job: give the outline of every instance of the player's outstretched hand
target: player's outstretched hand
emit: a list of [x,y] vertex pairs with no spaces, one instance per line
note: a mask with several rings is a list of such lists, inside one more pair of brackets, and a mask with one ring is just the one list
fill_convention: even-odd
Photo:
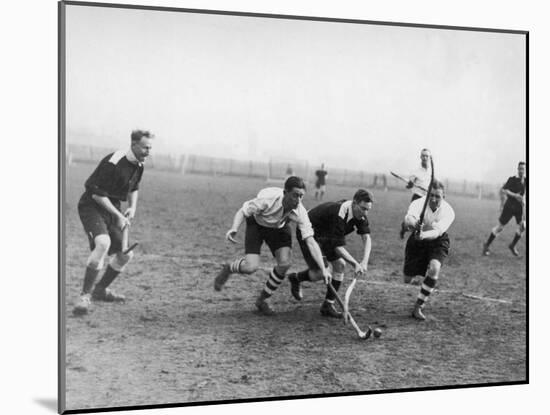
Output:
[[354,270],[354,274],[356,277],[364,274],[365,270],[363,266],[359,263],[358,262],[355,266]]
[[228,231],[225,236],[227,240],[233,243],[238,243],[238,242],[235,238],[237,231],[232,229]]

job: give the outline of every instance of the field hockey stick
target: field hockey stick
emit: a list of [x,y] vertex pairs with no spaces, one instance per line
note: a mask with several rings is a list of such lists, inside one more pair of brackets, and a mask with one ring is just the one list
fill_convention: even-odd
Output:
[[434,171],[433,158],[431,155],[430,157],[431,173],[430,182],[427,190],[426,197],[424,203],[417,226],[417,228],[414,232],[418,235],[419,234],[422,227],[426,210],[429,201],[430,193],[432,189],[434,180]]
[[[363,331],[359,328],[352,315],[348,310],[348,315],[349,321],[356,332],[359,338],[365,340],[369,338],[372,333],[371,327],[367,325],[367,331]],[[336,300],[342,309],[344,309],[345,305],[334,288],[331,283],[327,284],[328,288],[333,294]]]
[[[397,174],[391,171],[390,170],[390,174],[396,178],[408,184],[409,182],[410,181]],[[415,187],[419,189],[427,192],[427,189],[422,186],[418,185],[413,183],[413,187]]]
[[346,325],[349,321],[349,302],[351,294],[354,288],[358,278],[354,278],[352,282],[347,289],[345,293],[344,300],[344,322]]
[[[129,228],[131,226],[127,224],[123,229],[122,232],[122,251],[124,255],[126,255],[138,246],[138,242],[133,243],[131,246],[127,246],[129,245]],[[124,216],[128,217],[128,214]]]

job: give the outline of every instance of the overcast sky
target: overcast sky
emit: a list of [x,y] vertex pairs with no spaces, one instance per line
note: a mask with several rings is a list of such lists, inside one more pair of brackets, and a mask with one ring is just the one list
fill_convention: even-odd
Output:
[[67,141],[118,147],[127,146],[132,128],[148,128],[157,135],[154,152],[192,153],[248,159],[291,158],[307,159],[314,165],[323,161],[330,167],[345,167],[374,171],[409,171],[418,165],[420,149],[431,148],[439,177],[501,183],[514,172],[517,161],[525,159],[526,102],[525,43],[524,35],[326,22],[76,6],[67,5]]

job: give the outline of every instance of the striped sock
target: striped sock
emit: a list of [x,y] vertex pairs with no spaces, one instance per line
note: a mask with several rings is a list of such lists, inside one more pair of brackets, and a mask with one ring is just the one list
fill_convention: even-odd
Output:
[[417,298],[417,302],[419,305],[423,305],[427,299],[434,290],[437,280],[429,276],[426,276],[423,282],[421,287],[420,292]]
[[230,269],[231,273],[241,273],[240,268],[242,262],[246,259],[243,257],[233,261],[230,265]]
[[265,284],[263,291],[267,296],[266,298],[271,296],[277,289],[280,286],[284,279],[285,275],[280,275],[276,272],[275,268],[273,268]]

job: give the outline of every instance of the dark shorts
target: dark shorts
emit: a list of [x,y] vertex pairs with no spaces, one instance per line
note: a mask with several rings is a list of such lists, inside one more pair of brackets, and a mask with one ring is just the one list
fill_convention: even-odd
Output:
[[[315,237],[315,239],[319,245],[322,253],[325,266],[328,266],[328,261],[332,262],[338,259],[339,257],[335,251],[336,245],[332,239],[320,237],[320,238]],[[309,249],[306,243],[302,238],[300,231],[297,228],[296,232],[296,236],[304,259],[309,269],[314,270],[318,270],[320,269],[316,262],[313,258]]]
[[94,240],[96,236],[104,234],[110,237],[111,242],[108,254],[109,255],[122,251],[122,230],[117,226],[115,217],[100,206],[95,201],[91,200],[87,197],[83,196],[80,200],[78,206],[78,213],[89,241],[90,249],[95,250],[95,244]]
[[290,225],[288,224],[281,228],[270,228],[259,225],[255,220],[253,216],[246,218],[245,247],[245,254],[260,254],[263,241],[267,244],[273,256],[277,250],[283,247],[291,248],[292,244],[291,231]]
[[500,225],[506,225],[510,221],[513,216],[516,220],[516,222],[519,226],[522,220],[523,209],[520,205],[515,207],[508,204],[505,204],[499,218]]
[[409,236],[406,244],[405,253],[405,259],[403,271],[405,276],[410,276],[425,275],[428,268],[429,262],[433,259],[437,260],[442,264],[449,253],[450,245],[448,234],[446,233],[434,240],[426,241],[417,241],[414,237],[414,233]]

